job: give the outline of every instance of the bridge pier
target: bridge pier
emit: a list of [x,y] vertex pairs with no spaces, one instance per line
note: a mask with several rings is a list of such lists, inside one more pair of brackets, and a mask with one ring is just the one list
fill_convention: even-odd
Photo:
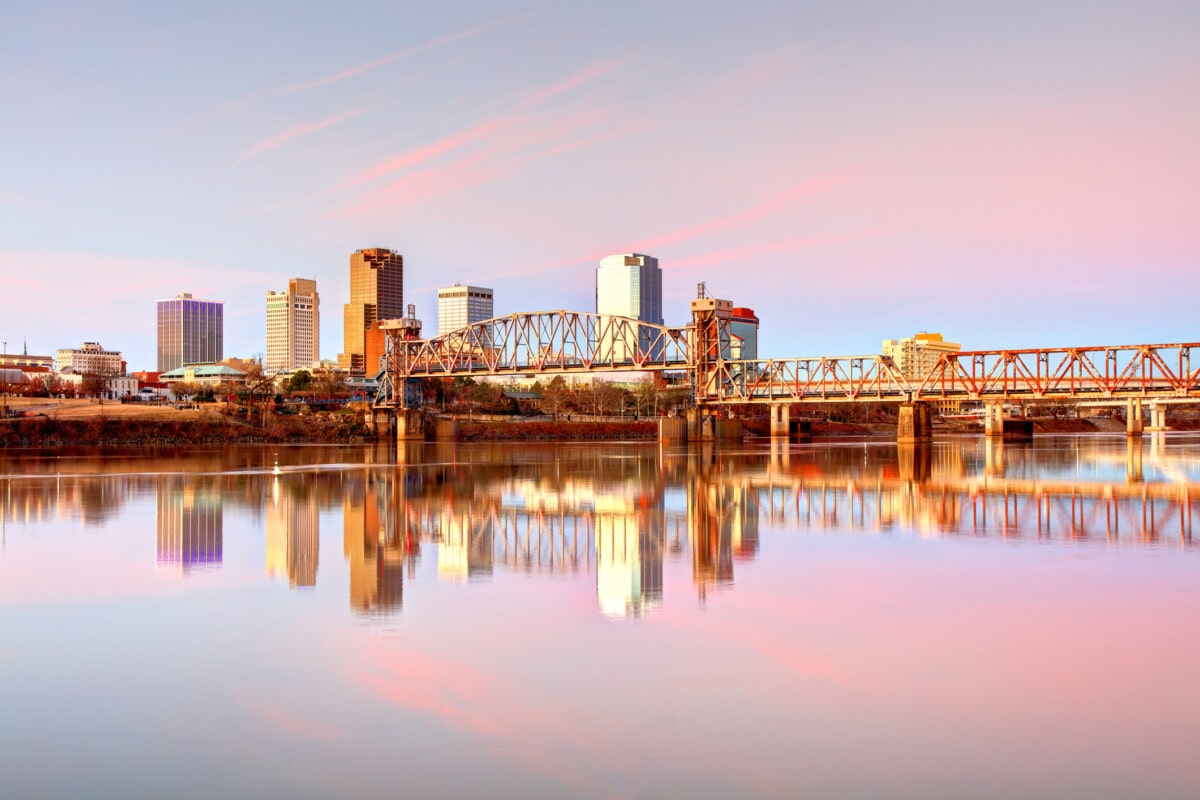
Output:
[[898,442],[907,443],[928,441],[932,439],[932,417],[929,403],[924,401],[917,401],[903,404],[899,407],[897,438]]
[[661,417],[659,421],[659,442],[674,444],[679,443],[686,444],[688,440],[688,420],[680,417]]
[[1132,399],[1127,402],[1126,422],[1127,420],[1127,436],[1141,436],[1143,431],[1143,410],[1140,400]]
[[418,409],[396,409],[396,434],[398,442],[413,441],[423,441],[426,436],[426,421],[425,414]]
[[659,441],[665,443],[714,442],[739,443],[743,441],[744,431],[742,420],[735,418],[722,418],[712,411],[696,407],[687,410],[685,418],[668,417],[659,419]]
[[1161,403],[1150,403],[1151,425],[1146,430],[1153,432],[1160,432],[1170,430],[1166,423],[1166,418],[1167,406]]
[[984,418],[985,436],[992,437],[1002,437],[1004,433],[1004,427],[1003,404],[998,402],[985,402],[984,407],[985,413]]
[[770,407],[770,434],[772,438],[790,436],[790,406],[786,404],[772,404]]

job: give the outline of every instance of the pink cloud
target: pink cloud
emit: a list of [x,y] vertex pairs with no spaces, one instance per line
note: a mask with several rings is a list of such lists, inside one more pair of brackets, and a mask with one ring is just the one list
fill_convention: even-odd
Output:
[[488,120],[467,129],[463,130],[384,162],[378,164],[363,173],[351,182],[350,186],[356,186],[376,179],[391,172],[409,168],[450,152],[497,132],[513,122],[513,117]]
[[573,90],[583,85],[618,69],[633,61],[633,56],[627,56],[622,58],[596,64],[587,67],[572,75],[560,83],[534,91],[521,106],[523,110],[533,108],[559,95]]
[[639,242],[633,249],[640,250],[652,250],[682,241],[701,237],[722,229],[751,222],[774,212],[792,202],[826,191],[839,183],[840,179],[832,177],[826,177],[799,182],[772,195],[753,207],[731,215],[690,226]]
[[885,235],[891,231],[884,229],[877,229],[834,235],[819,236],[782,240],[703,254],[697,256],[669,261],[662,265],[664,269],[682,269],[715,264],[727,264],[766,254],[805,249],[827,245],[874,238]]
[[331,118],[317,122],[300,125],[262,142],[248,150],[239,158],[239,162],[243,162],[269,151],[290,140],[306,134],[331,127],[361,114],[364,110],[360,109],[341,114]]

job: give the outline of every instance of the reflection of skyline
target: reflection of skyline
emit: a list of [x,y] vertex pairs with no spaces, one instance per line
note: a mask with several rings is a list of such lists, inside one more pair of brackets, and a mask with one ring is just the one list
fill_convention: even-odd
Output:
[[156,522],[156,556],[159,564],[177,565],[184,573],[196,568],[221,564],[223,548],[223,508],[220,494],[202,491],[180,479],[160,484],[157,491]]
[[638,616],[659,606],[663,595],[663,553],[665,542],[665,521],[662,494],[654,506],[636,505],[631,497],[610,497],[606,503],[598,497],[595,518],[595,541],[598,604],[603,615],[616,617]]
[[265,527],[266,553],[266,567],[268,575],[285,575],[291,587],[315,587],[319,560],[319,508],[310,496],[298,493],[302,486],[292,483],[281,486],[280,478],[276,476],[273,481],[270,496],[267,500]]
[[344,526],[344,554],[349,564],[350,604],[355,611],[366,614],[398,612],[402,608],[405,560],[409,553],[408,541],[396,535],[393,503],[395,480],[388,480],[368,473],[348,477],[345,483],[343,504]]
[[[432,547],[437,580],[468,583],[504,572],[551,576],[592,574],[596,606],[606,616],[638,616],[660,606],[674,589],[671,570],[686,569],[700,598],[732,583],[740,562],[761,558],[760,528],[875,534],[1145,544],[1192,541],[1200,460],[1195,454],[1200,437],[1173,435],[1127,445],[1123,438],[1056,437],[1053,441],[1016,444],[965,438],[909,449],[884,442],[850,442],[716,450],[697,448],[674,455],[646,445],[458,446],[413,449],[402,468],[382,464],[378,450],[341,451],[336,467],[304,466],[305,450],[283,451],[286,470],[265,469],[274,449],[236,449],[228,456],[208,452],[197,455],[195,475],[178,471],[191,460],[119,457],[112,462],[124,474],[104,474],[105,458],[62,460],[75,474],[55,474],[53,459],[0,457],[0,465],[21,470],[3,481],[0,510],[10,539],[15,525],[53,521],[93,522],[118,516],[126,501],[149,493],[156,498],[156,560],[187,571],[226,560],[222,530],[226,519],[255,520],[265,531],[267,572],[287,576],[291,586],[316,586],[319,560],[319,519],[323,509],[341,509],[351,608],[367,614],[399,612],[406,580],[414,580],[423,541]],[[136,471],[170,466],[172,474]]]

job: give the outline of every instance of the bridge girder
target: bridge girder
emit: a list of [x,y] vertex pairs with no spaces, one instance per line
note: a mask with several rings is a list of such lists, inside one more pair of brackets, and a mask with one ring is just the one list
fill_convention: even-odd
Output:
[[1051,402],[1168,398],[1200,400],[1200,363],[1193,368],[1190,354],[1200,343],[1189,343],[945,352],[925,375],[905,376],[890,358],[880,355],[748,360],[726,360],[727,316],[720,301],[693,302],[693,323],[683,327],[662,326],[624,317],[572,311],[526,312],[491,319],[430,339],[409,339],[401,329],[387,330],[386,385],[397,386],[402,379],[464,376],[581,374],[687,370],[697,405],[790,404],[980,400]]

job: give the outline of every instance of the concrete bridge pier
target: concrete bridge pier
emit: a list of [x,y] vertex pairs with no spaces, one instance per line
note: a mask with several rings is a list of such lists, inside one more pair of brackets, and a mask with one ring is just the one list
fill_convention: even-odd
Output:
[[688,419],[680,417],[661,417],[659,421],[659,442],[666,444],[686,444],[688,440]]
[[780,437],[787,438],[790,434],[790,406],[786,404],[772,404],[770,407],[770,434],[772,438]]
[[1003,404],[999,402],[985,402],[984,407],[985,414],[984,419],[985,435],[989,437],[1000,437],[1004,436],[1005,420],[1003,414]]
[[897,441],[903,443],[929,441],[933,439],[932,428],[932,417],[929,403],[924,401],[917,401],[903,404],[899,407]]
[[1167,405],[1160,403],[1150,403],[1151,425],[1146,430],[1153,432],[1160,432],[1169,430],[1166,420]]
[[426,436],[426,419],[424,413],[418,409],[396,409],[396,434],[398,442],[411,441],[423,441]]
[[1126,419],[1127,421],[1127,436],[1141,436],[1143,431],[1143,410],[1140,400],[1130,399],[1127,403]]

